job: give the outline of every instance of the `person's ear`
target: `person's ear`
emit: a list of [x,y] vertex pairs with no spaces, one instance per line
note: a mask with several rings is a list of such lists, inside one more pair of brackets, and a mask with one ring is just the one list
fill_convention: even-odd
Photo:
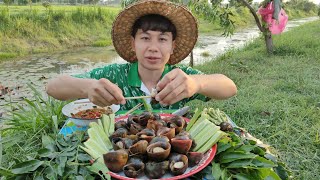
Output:
[[131,45],[132,51],[135,51],[135,46],[134,39],[135,41],[134,37],[131,36]]
[[172,54],[173,54],[174,49],[176,44],[175,43],[175,39],[172,43],[171,55]]

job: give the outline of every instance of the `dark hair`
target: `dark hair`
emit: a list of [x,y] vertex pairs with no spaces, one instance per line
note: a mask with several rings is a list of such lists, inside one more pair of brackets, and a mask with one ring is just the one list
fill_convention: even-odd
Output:
[[169,19],[163,16],[156,14],[147,14],[149,15],[145,15],[136,20],[133,26],[132,32],[131,33],[132,37],[135,37],[136,33],[139,30],[137,29],[142,29],[143,32],[145,32],[149,30],[155,31],[166,32],[171,32],[173,37],[173,40],[175,40],[176,36],[176,28]]

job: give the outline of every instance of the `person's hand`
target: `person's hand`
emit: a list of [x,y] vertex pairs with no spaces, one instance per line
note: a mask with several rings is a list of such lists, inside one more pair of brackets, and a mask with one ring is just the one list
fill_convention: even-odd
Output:
[[93,103],[97,105],[102,107],[111,105],[112,104],[125,104],[125,100],[122,91],[119,87],[108,80],[104,78],[92,82],[90,86],[88,86],[88,90],[87,91],[89,100]]
[[155,96],[156,100],[160,102],[160,104],[164,105],[168,105],[173,104],[185,98],[189,98],[190,97],[199,91],[200,86],[198,82],[193,78],[185,73],[180,69],[179,70],[178,68],[171,71],[164,76],[157,85],[157,89],[159,93]]

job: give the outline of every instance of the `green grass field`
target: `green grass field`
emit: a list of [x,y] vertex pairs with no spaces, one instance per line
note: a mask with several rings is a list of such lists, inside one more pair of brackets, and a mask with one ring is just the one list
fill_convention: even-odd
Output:
[[287,164],[292,171],[295,179],[315,180],[320,179],[320,65],[320,20],[297,28],[290,31],[274,37],[275,51],[273,55],[267,55],[265,48],[264,41],[258,40],[246,46],[244,49],[232,51],[211,62],[195,67],[207,73],[220,73],[225,74],[235,81],[239,90],[237,96],[225,101],[211,101],[208,103],[203,103],[199,102],[190,104],[192,107],[211,106],[220,108],[224,111],[240,126],[246,129],[255,136],[273,147],[274,153],[278,154],[281,160],[287,163]]
[[49,10],[42,6],[33,6],[32,9],[28,6],[9,6],[8,10],[6,6],[0,6],[0,21],[4,23],[0,23],[0,39],[2,43],[0,45],[0,60],[18,56],[42,52],[50,52],[69,48],[87,46],[108,46],[112,44],[110,38],[112,23],[117,14],[120,10],[120,7],[104,7],[82,6],[52,6]]
[[[26,5],[27,6],[10,5],[9,8],[11,13],[16,14],[18,14],[24,11],[30,11],[30,9],[37,11],[44,13],[46,12],[46,8],[44,6],[40,5],[34,5],[30,8],[30,6]],[[62,11],[71,13],[71,12],[75,11],[80,7],[82,7],[88,10],[92,8],[94,8],[94,6],[90,5],[83,5],[79,6],[71,5],[51,5],[50,8],[54,11]],[[117,13],[121,7],[101,6],[97,6],[112,12]],[[1,8],[2,9],[6,7],[2,5]]]

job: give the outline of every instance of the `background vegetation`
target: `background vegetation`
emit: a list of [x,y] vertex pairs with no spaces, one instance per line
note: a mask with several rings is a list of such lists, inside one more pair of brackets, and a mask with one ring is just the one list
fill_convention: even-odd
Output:
[[[107,46],[112,44],[110,35],[113,20],[121,9],[121,7],[83,5],[81,6],[61,6],[57,5],[53,6],[46,2],[39,4],[30,4],[26,6],[9,5],[11,1],[8,0],[9,4],[0,6],[0,60],[34,53],[54,51],[83,46]],[[220,20],[215,15],[216,12],[205,3],[200,3],[197,7],[193,6],[190,7],[198,17],[200,24],[200,33],[217,33],[222,34],[223,31]],[[290,18],[295,18],[309,16],[313,16],[317,14],[317,9],[316,5],[305,1],[295,0],[284,5],[288,13]],[[237,30],[254,24],[253,18],[248,9],[241,6],[234,6],[226,11],[225,14],[231,13],[231,20],[235,22],[235,26]],[[258,3],[254,7],[259,8]]]
[[41,52],[48,52],[67,48],[91,45],[106,46],[111,45],[110,36],[111,25],[117,13],[121,9],[110,7],[83,7],[61,6],[53,7],[33,6],[32,8],[24,6],[11,6],[8,8],[0,5],[0,41],[2,42],[0,45],[0,57],[10,57]]
[[318,6],[312,2],[305,0],[291,0],[287,2],[286,1],[283,5],[283,9],[284,8],[288,16],[291,17],[307,16],[310,14],[308,13],[314,14],[316,15],[320,10],[319,3]]
[[285,162],[293,172],[295,179],[313,179],[315,180],[320,178],[320,150],[320,76],[320,36],[318,36],[320,25],[320,20],[294,29],[282,34],[274,37],[275,47],[275,51],[274,55],[267,55],[264,48],[264,39],[259,39],[248,45],[243,49],[230,51],[216,60],[195,67],[207,73],[220,73],[225,74],[236,82],[238,89],[238,93],[236,97],[226,101],[212,101],[208,103],[189,103],[194,108],[203,106],[218,107],[224,111],[239,125],[245,128],[256,137],[269,144],[274,148],[274,152],[278,154],[281,160]]

